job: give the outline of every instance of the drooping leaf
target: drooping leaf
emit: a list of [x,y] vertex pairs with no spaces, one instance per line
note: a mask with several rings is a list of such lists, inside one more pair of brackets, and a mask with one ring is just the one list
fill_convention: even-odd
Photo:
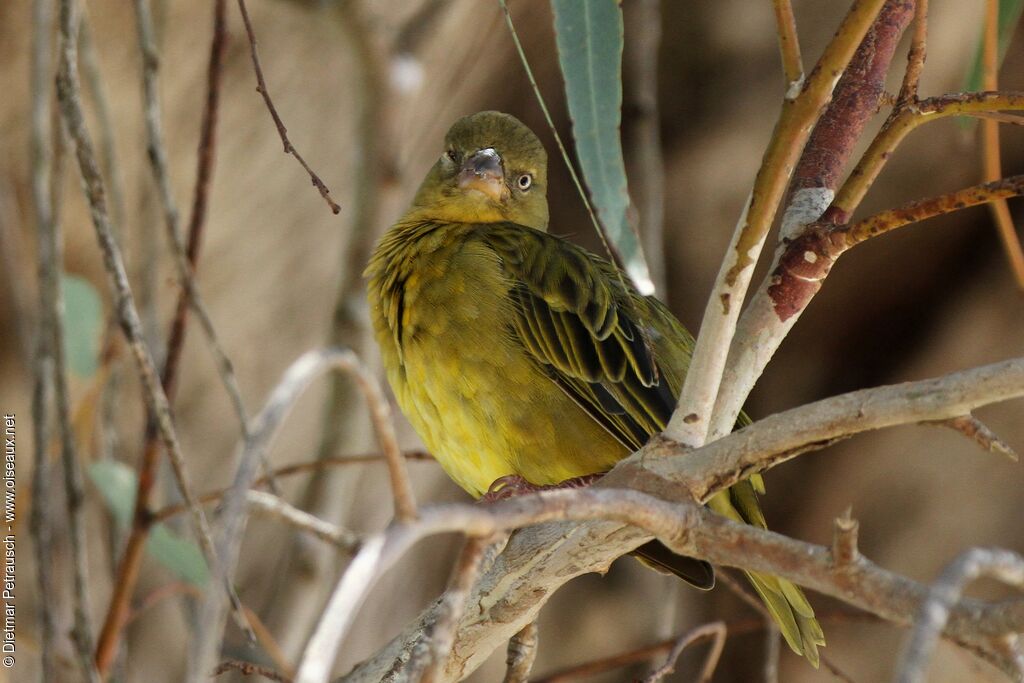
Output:
[[98,361],[100,337],[103,323],[103,309],[100,297],[93,285],[82,278],[64,272],[60,279],[64,303],[62,321],[64,333],[64,351],[70,371],[86,379],[96,372]]
[[607,238],[621,256],[627,272],[643,293],[653,293],[653,287],[637,236],[626,221],[629,198],[620,134],[622,94],[621,67],[623,48],[623,16],[618,0],[552,0],[559,60],[565,83],[568,106],[579,164],[594,206]]
[[[998,11],[998,60],[1000,64],[1006,53],[1011,38],[1024,10],[1024,0],[1000,0]],[[978,91],[982,86],[984,38],[984,30],[982,30],[982,38],[979,39],[973,62],[965,82],[964,91]]]
[[[197,586],[203,586],[209,578],[208,568],[200,549],[195,543],[179,536],[162,524],[157,524],[151,530],[145,549],[150,555],[178,577]],[[134,509],[137,481],[136,473],[129,467],[116,461],[104,460],[89,465],[88,474],[117,523],[123,529],[127,529],[130,525]]]

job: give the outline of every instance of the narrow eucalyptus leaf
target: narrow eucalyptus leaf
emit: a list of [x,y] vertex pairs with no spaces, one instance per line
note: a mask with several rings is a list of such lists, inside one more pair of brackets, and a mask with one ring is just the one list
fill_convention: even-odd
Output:
[[620,134],[622,94],[621,67],[623,48],[623,16],[618,0],[552,0],[559,61],[563,75],[578,160],[597,215],[609,242],[621,257],[627,272],[642,292],[653,293],[653,287],[637,236],[627,222],[627,209],[630,204]]

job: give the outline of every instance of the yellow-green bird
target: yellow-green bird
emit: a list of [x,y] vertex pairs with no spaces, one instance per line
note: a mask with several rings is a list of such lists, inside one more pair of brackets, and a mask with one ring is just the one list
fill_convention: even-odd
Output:
[[[532,131],[511,115],[487,110],[458,120],[448,131],[442,153],[422,183],[409,210],[381,239],[366,271],[372,319],[387,375],[403,412],[449,476],[475,498],[485,494],[495,480],[515,475],[538,487],[608,470],[663,429],[673,409],[692,355],[693,338],[660,301],[638,294],[612,263],[548,232],[546,151]],[[816,666],[823,633],[803,592],[788,580],[749,572],[750,580],[777,622],[789,646]],[[710,508],[732,519],[766,527],[755,493],[764,489],[759,476],[711,499]],[[708,563],[675,555],[653,542],[637,550],[641,558],[702,588],[711,588],[715,577]]]

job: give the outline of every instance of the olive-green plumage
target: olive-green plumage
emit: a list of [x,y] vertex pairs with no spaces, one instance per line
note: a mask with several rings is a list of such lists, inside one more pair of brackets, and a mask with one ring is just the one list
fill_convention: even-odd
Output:
[[[638,294],[611,263],[547,232],[546,153],[536,136],[514,117],[496,112],[482,112],[457,121],[446,135],[445,149],[424,180],[410,209],[379,242],[367,269],[371,315],[389,381],[405,414],[447,473],[470,494],[478,498],[500,477],[517,474],[533,485],[553,485],[570,478],[606,471],[666,425],[692,355],[693,338],[658,300]],[[824,644],[823,634],[802,591],[784,578],[749,573],[750,580],[770,610],[790,646],[817,666],[817,646]],[[735,520],[765,526],[754,492],[764,490],[759,476],[713,498],[709,507]],[[641,549],[641,556],[703,588],[714,583],[709,567],[693,559],[674,557],[652,545]]]

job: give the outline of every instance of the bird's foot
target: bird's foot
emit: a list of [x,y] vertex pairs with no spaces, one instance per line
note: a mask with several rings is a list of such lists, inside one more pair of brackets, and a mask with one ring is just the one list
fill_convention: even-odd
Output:
[[500,477],[493,482],[480,500],[482,502],[491,503],[525,494],[551,490],[584,488],[600,479],[604,473],[598,473],[568,479],[553,485],[536,485],[529,482],[519,475],[513,474]]

